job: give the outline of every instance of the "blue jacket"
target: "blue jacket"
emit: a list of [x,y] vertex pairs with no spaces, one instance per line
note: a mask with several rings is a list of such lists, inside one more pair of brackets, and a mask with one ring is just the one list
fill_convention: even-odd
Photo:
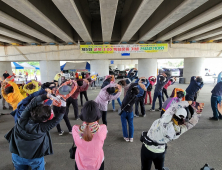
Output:
[[48,93],[44,90],[42,89],[38,91],[34,93],[33,93],[27,97],[23,99],[23,100],[18,103],[17,109],[11,112],[11,114],[14,118],[16,124],[18,119],[18,117],[19,119],[22,113],[25,109],[26,107],[34,97],[44,94]]
[[217,83],[221,82],[221,78],[222,72],[221,72],[218,74]]
[[218,96],[222,96],[222,81],[218,83],[217,83],[211,92],[212,94],[213,95]]
[[204,85],[202,81],[202,83],[197,82],[195,79],[197,77],[193,76],[192,75],[190,82],[190,83],[186,90],[187,95],[192,96],[194,96],[197,91],[199,91],[203,86]]
[[132,82],[136,77],[138,73],[138,71],[135,71],[135,75],[133,76],[130,75],[130,73],[135,69],[131,69],[128,73],[127,78],[129,78],[131,81]]
[[[137,94],[137,96],[138,98],[143,96],[144,95],[144,91],[140,86],[139,84],[138,86],[137,86],[139,90],[139,94]],[[148,88],[146,87],[148,87],[150,83],[149,82],[147,78],[145,83],[142,84],[144,84],[146,89]],[[134,82],[137,83],[138,83],[140,79],[138,79]]]
[[160,81],[159,78],[160,80],[160,75],[158,75],[157,78],[157,83],[155,89],[154,93],[155,92],[159,92],[162,93],[163,88],[167,83],[169,81],[170,77],[165,79],[167,80],[165,81]]

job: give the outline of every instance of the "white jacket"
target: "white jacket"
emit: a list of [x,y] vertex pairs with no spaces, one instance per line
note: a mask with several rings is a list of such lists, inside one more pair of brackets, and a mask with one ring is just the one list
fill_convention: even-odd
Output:
[[[155,120],[152,125],[147,134],[148,137],[155,142],[156,142],[160,144],[165,144],[170,141],[178,138],[185,132],[195,126],[198,122],[199,118],[201,115],[195,112],[190,120],[183,125],[176,125],[172,122],[172,118],[178,109],[186,107],[189,105],[187,101],[182,101],[178,103],[176,103],[170,106],[163,115],[162,118]],[[153,146],[145,145],[147,148],[153,152],[157,153],[161,153],[165,151],[165,146],[163,145],[156,146],[152,145]]]

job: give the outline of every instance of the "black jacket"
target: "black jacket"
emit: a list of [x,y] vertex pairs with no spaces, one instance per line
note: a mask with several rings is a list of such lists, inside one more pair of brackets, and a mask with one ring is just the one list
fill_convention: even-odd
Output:
[[[131,84],[128,90],[127,91],[127,92],[122,102],[121,109],[122,109],[126,106],[126,109],[125,107],[124,111],[129,112],[129,113],[133,111],[133,105],[134,105],[137,98],[136,95],[131,93],[131,91],[133,87],[138,85],[138,83],[131,83]],[[128,106],[125,105],[129,104]]]
[[49,130],[55,127],[60,121],[63,117],[63,113],[64,115],[66,107],[55,107],[54,105],[53,109],[55,117],[53,119],[46,122],[37,123],[30,119],[30,114],[31,110],[37,106],[37,105],[42,103],[43,101],[47,99],[47,97],[45,93],[44,95],[38,96],[33,99],[22,113],[19,119],[18,118],[18,122],[9,133],[5,135],[5,137],[8,141],[9,142],[10,152],[18,155],[23,158],[30,159],[39,158],[44,156],[47,155],[53,154],[51,139],[50,135]]

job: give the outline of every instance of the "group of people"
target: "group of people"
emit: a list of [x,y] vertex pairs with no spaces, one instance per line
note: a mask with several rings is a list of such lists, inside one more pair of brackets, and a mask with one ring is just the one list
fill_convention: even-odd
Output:
[[[152,105],[151,111],[155,111],[155,102],[158,97],[159,103],[160,118],[154,121],[149,130],[143,132],[140,139],[142,143],[141,154],[141,170],[150,170],[153,161],[156,170],[164,170],[164,160],[168,142],[179,138],[185,132],[193,127],[197,124],[205,104],[196,102],[196,94],[203,86],[203,81],[201,77],[193,76],[189,85],[186,90],[175,88],[169,98],[167,88],[171,85],[175,83],[176,79],[171,76],[170,72],[165,72],[160,75],[147,78],[143,77],[136,79],[138,70],[134,68],[129,71],[127,78],[116,81],[113,75],[107,75],[102,85],[99,93],[95,99],[88,101],[88,96],[85,104],[81,101],[82,108],[80,115],[78,108],[78,97],[80,93],[85,96],[89,86],[95,80],[93,76],[89,76],[84,79],[79,78],[65,80],[59,85],[58,80],[62,73],[58,73],[55,77],[53,82],[47,82],[42,84],[37,91],[35,82],[29,82],[36,88],[32,88],[26,97],[21,94],[16,84],[6,77],[2,84],[2,90],[3,96],[13,107],[12,115],[15,121],[15,125],[5,136],[9,143],[13,163],[16,170],[25,170],[30,166],[34,169],[44,170],[44,156],[53,154],[51,138],[49,131],[56,126],[60,136],[65,132],[61,129],[60,120],[64,119],[70,134],[72,134],[76,148],[75,155],[75,170],[103,170],[105,161],[103,149],[103,145],[108,133],[107,124],[108,124],[107,117],[108,104],[111,103],[115,112],[115,100],[117,100],[120,106],[118,110],[122,125],[123,140],[127,142],[133,142],[134,132],[134,126],[133,121],[134,117],[139,117],[139,105],[141,108],[141,113],[144,118],[146,116],[144,104],[148,104]],[[82,125],[71,126],[68,116],[69,112],[69,106],[73,104],[75,120],[81,119],[83,121]],[[221,105],[215,106],[218,114],[222,111]],[[151,92],[155,84],[156,84],[152,101]],[[124,97],[122,101],[120,99],[121,92],[124,91]],[[213,94],[217,96],[217,84],[216,86]],[[167,98],[164,103],[163,93]],[[215,101],[219,102],[218,98],[214,96]],[[135,112],[133,112],[133,107],[135,103]],[[149,94],[149,103],[146,101]],[[102,118],[102,124],[98,121]],[[222,91],[221,85],[218,85]],[[129,130],[126,129],[128,124]]]

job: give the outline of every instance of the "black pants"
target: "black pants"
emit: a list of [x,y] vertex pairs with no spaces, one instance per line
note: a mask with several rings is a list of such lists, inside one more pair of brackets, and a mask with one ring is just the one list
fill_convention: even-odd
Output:
[[67,116],[69,112],[69,107],[71,103],[73,106],[74,111],[74,115],[76,119],[79,117],[78,110],[78,99],[74,99],[71,97],[70,97],[65,101],[67,102],[66,105],[66,110]]
[[107,111],[103,111],[99,110],[101,111],[103,124],[105,124],[107,127]]
[[166,111],[162,110],[160,116],[161,118],[162,116],[165,112]]
[[[192,117],[194,113],[194,110],[190,104],[189,106],[185,108],[187,112],[187,118],[189,118],[189,114],[190,112],[190,117]],[[195,97],[196,96],[190,96],[188,93],[185,97],[185,100],[188,101],[194,101]]]
[[[104,170],[104,161],[103,161],[99,170]],[[75,170],[79,170],[76,163],[75,161]]]
[[[65,113],[63,118],[66,124],[69,131],[70,133],[72,131],[72,127],[69,120],[67,111],[66,113]],[[57,130],[60,134],[61,130],[62,132],[60,124],[57,124],[56,128],[57,126]]]
[[139,116],[139,114],[138,109],[140,103],[141,113],[143,115],[145,115],[145,110],[144,101],[144,97],[138,97],[140,98],[136,98],[135,105],[135,114]]
[[163,102],[165,101],[164,97],[164,93],[167,99],[168,97],[167,89],[163,88],[162,94],[162,98]]
[[[63,114],[64,114],[65,117],[66,111],[66,107],[61,107],[53,106],[53,109],[54,115]],[[59,124],[59,122],[57,126],[59,125],[60,130],[59,128],[58,132],[61,132],[61,129]],[[72,132],[72,128],[70,124],[71,130]],[[63,116],[63,118],[64,118],[64,117]],[[57,128],[58,130],[58,127]]]
[[87,92],[88,91],[82,91],[81,93],[80,91],[80,96],[81,106],[83,106],[83,98],[82,98],[84,94],[84,96],[86,101],[88,101]]
[[92,88],[94,84],[94,87],[96,87],[95,82],[94,80],[91,84],[91,86]]
[[154,163],[155,167],[155,169],[159,170],[163,170],[164,165],[165,153],[166,152],[160,153],[155,153],[147,149],[143,143],[141,150],[141,170],[151,170],[152,162]]

